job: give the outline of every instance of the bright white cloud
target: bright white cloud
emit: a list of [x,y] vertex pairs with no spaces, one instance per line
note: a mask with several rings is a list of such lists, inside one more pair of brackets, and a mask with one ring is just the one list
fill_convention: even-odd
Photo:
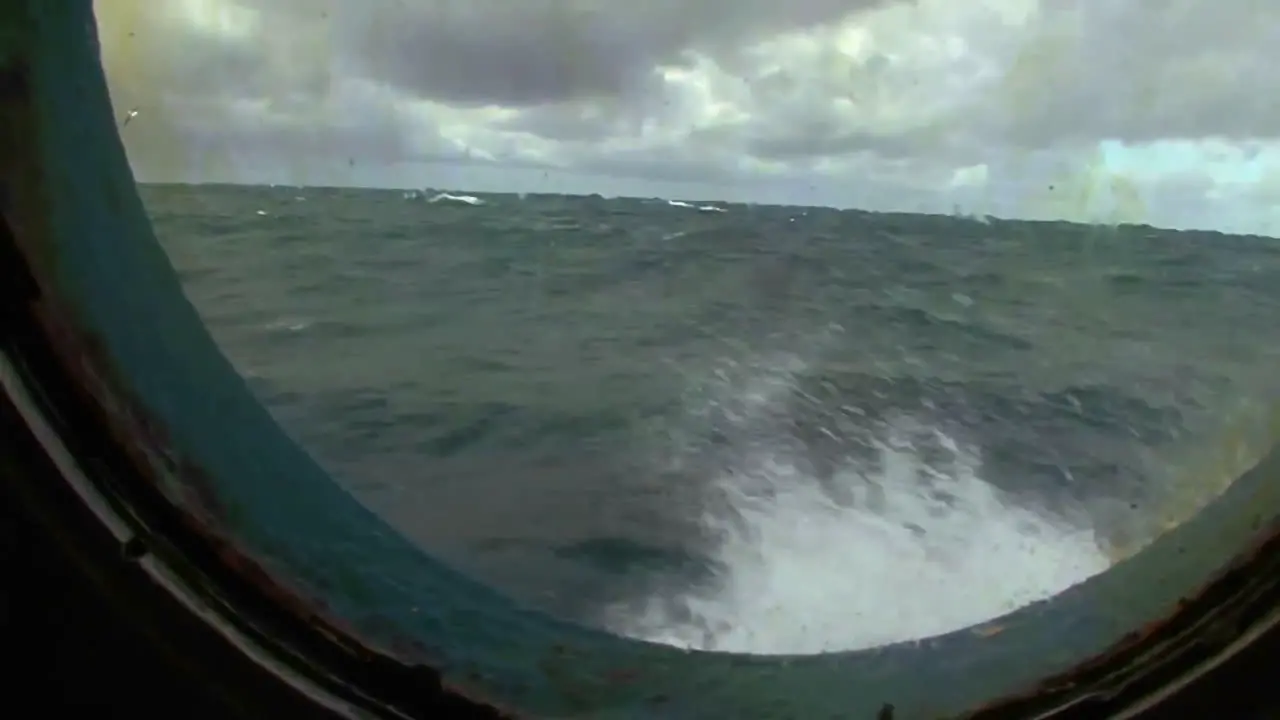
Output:
[[255,41],[263,30],[260,13],[251,8],[222,2],[218,0],[177,0],[177,1],[154,6],[153,12],[170,14],[171,18],[184,25],[192,31],[212,36],[220,40],[236,42],[247,41]]
[[1280,51],[1280,7],[1241,0],[1134,0],[1121,6],[1104,0],[878,0],[801,0],[792,6],[753,0],[656,0],[648,5],[612,0],[576,0],[556,5],[514,4],[497,0],[345,3],[292,0],[182,0],[152,19],[150,2],[114,0],[99,3],[105,55],[117,103],[143,109],[125,137],[141,176],[534,189],[721,196],[736,199],[947,211],[954,207],[1003,215],[1139,221],[1280,233],[1280,218],[1271,199],[1280,189],[1280,114],[1265,79]]

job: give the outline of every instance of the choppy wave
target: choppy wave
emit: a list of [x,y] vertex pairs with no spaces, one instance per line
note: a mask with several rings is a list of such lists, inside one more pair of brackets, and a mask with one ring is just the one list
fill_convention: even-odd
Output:
[[[1120,228],[736,205],[723,214],[652,200],[528,196],[522,201],[445,192],[429,212],[398,192],[308,188],[302,204],[295,188],[148,188],[154,222],[193,300],[223,348],[290,432],[368,504],[423,546],[529,603],[622,632],[677,645],[771,653],[862,647],[934,634],[992,617],[1078,582],[1186,515],[1166,515],[1167,501],[1191,509],[1239,466],[1206,461],[1195,482],[1172,486],[1237,399],[1274,397],[1280,348],[1271,336],[1280,301],[1280,252],[1272,239]],[[805,328],[844,327],[813,341]]]
[[434,194],[428,201],[430,203],[437,203],[444,202],[455,203],[473,206],[480,206],[486,204],[482,199],[472,195],[457,195],[445,192]]
[[728,211],[725,208],[711,204],[703,204],[695,205],[695,204],[679,200],[672,200],[665,200],[667,205],[672,207],[692,209],[700,212],[723,213]]
[[[700,493],[703,547],[711,572],[690,582],[687,576],[656,578],[649,593],[607,608],[604,623],[619,633],[690,648],[765,654],[811,653],[862,648],[932,636],[976,624],[1053,595],[1110,565],[1085,506],[1070,514],[1005,493],[983,478],[982,448],[965,446],[941,431],[900,415],[873,440],[874,455],[838,458],[833,471],[815,475],[813,460],[777,420],[795,402],[803,359],[794,358],[746,364],[750,373],[713,373],[712,393],[699,393],[700,405],[689,408],[690,430],[709,422],[747,432],[752,441],[734,448]],[[697,451],[677,435],[672,449]]]

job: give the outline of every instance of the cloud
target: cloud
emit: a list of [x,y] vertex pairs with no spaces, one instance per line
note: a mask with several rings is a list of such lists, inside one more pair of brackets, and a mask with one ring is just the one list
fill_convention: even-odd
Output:
[[1270,99],[1271,75],[1280,54],[1280,5],[1234,0],[1223,2],[1171,0],[1163,3],[1078,3],[1070,10],[1053,11],[1046,20],[1046,41],[1036,60],[1034,88],[1027,92],[1014,129],[1016,140],[1034,146],[1062,138],[1089,141],[1104,137],[1136,143],[1173,138],[1224,138],[1250,140],[1280,134],[1280,106]]
[[103,0],[98,7],[105,59],[116,105],[141,108],[125,139],[142,177],[280,177],[332,181],[445,183],[449,179],[501,185],[503,168],[538,168],[579,177],[584,190],[603,178],[660,191],[697,187],[747,199],[858,205],[861,199],[947,209],[956,204],[1008,214],[1065,214],[1097,219],[1138,216],[1204,223],[1246,213],[1256,227],[1273,221],[1263,188],[1274,188],[1280,113],[1266,73],[1280,60],[1280,5],[1246,0],[799,0],[556,0],[366,0],[360,4],[333,0]]
[[366,3],[323,6],[309,0],[275,0],[264,3],[244,2],[275,22],[289,24],[301,17],[328,17],[334,21],[335,41],[348,68],[375,80],[388,82],[413,95],[457,103],[526,106],[565,101],[633,97],[651,92],[660,82],[657,66],[678,64],[690,53],[733,47],[784,31],[819,26],[883,4],[889,0],[798,0],[783,4],[765,0],[655,0],[637,4],[612,0],[514,3],[503,0],[372,0]]

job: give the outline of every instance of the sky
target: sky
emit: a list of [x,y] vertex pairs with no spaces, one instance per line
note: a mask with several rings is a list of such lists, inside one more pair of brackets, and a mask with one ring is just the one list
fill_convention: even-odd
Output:
[[478,0],[98,0],[97,8],[104,63],[117,113],[138,112],[121,130],[137,177],[144,181],[278,183],[626,195],[1155,224],[1280,235],[1280,55],[1280,2],[1269,0]]

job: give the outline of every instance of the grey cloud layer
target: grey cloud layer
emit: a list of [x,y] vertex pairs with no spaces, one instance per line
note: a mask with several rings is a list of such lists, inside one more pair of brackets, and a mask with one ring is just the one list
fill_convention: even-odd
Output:
[[[961,104],[916,125],[875,120],[881,95],[907,105],[927,105],[940,89],[917,83],[918,68],[890,55],[867,58],[831,56],[824,72],[800,77],[751,65],[739,52],[745,44],[783,31],[815,27],[904,0],[393,0],[229,0],[262,12],[265,38],[221,42],[180,32],[160,18],[148,27],[114,27],[107,59],[114,59],[113,92],[120,105],[168,108],[143,145],[166,146],[163,156],[194,133],[207,141],[268,146],[301,155],[341,147],[361,156],[450,155],[449,145],[430,141],[430,130],[399,116],[391,95],[360,99],[334,96],[343,78],[364,76],[407,96],[464,106],[499,105],[523,109],[506,127],[565,143],[568,154],[598,168],[633,167],[644,174],[699,173],[707,177],[734,152],[802,164],[815,157],[860,153],[889,158],[933,158],[961,164],[989,157],[995,148],[1036,149],[1092,143],[1101,137],[1143,141],[1171,137],[1270,138],[1280,136],[1280,109],[1269,77],[1280,58],[1280,4],[1247,0],[1042,0],[1042,13],[1027,30],[1009,31],[995,12],[965,14],[966,33],[983,51],[971,71],[980,79]],[[694,143],[644,156],[589,157],[593,144],[678,110],[679,99],[668,95],[654,68],[691,62],[691,52],[709,56],[750,83],[754,112],[748,127],[704,130]],[[241,121],[231,108],[237,98],[268,99],[280,122]],[[836,114],[832,98],[847,98],[868,108],[865,115]],[[289,118],[322,119],[308,128],[291,125]],[[126,14],[138,21],[147,10]]]
[[[882,0],[675,0],[533,0],[525,3],[506,0],[430,0],[414,3],[373,2],[347,5],[343,45],[348,46],[356,66],[370,77],[392,83],[416,95],[454,102],[523,106],[582,99],[642,95],[651,89],[654,67],[660,63],[679,63],[682,52],[733,46],[768,33],[835,21],[861,10],[883,4]],[[309,13],[302,0],[289,0],[290,10]]]
[[1047,2],[1050,7],[1035,44],[1024,52],[1010,85],[1010,95],[1020,110],[986,122],[1022,145],[1039,146],[1062,140],[1094,140],[1100,137],[1139,142],[1171,137],[1196,138],[1212,136],[1235,139],[1280,137],[1280,104],[1273,101],[1279,85],[1274,70],[1280,62],[1280,3],[1245,0],[1151,0],[1145,2]]

